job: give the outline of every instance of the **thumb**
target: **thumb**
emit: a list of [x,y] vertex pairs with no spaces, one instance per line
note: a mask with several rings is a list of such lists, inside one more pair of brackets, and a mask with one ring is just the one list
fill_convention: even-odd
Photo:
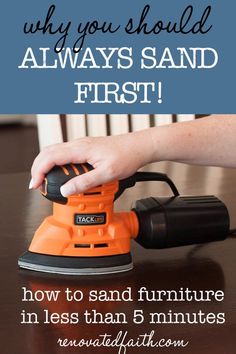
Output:
[[85,173],[79,176],[73,178],[62,186],[61,186],[60,190],[62,195],[65,197],[67,197],[71,195],[78,194],[85,192],[87,190],[97,186],[105,182],[107,182],[104,178],[105,174],[97,168],[98,169],[93,169],[92,171]]

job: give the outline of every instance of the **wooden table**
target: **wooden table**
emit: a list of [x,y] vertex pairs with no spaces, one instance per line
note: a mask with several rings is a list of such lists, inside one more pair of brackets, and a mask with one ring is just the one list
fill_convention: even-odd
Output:
[[[83,338],[95,338],[104,333],[111,334],[114,338],[119,331],[128,331],[129,338],[137,338],[140,334],[149,333],[154,330],[156,339],[165,338],[189,340],[187,348],[128,348],[126,353],[173,353],[232,354],[236,352],[236,256],[236,238],[230,238],[223,242],[208,244],[202,247],[191,246],[165,250],[145,250],[133,241],[132,250],[134,270],[126,273],[114,275],[77,277],[55,276],[19,270],[17,266],[18,256],[26,250],[35,230],[42,220],[50,211],[50,202],[41,197],[38,192],[27,191],[29,175],[22,173],[16,174],[5,174],[0,175],[1,201],[1,220],[0,224],[1,244],[0,269],[1,280],[0,327],[0,354],[8,354],[101,353],[118,353],[118,348],[92,348],[78,347],[60,348],[57,343],[58,338],[78,339]],[[229,209],[232,227],[236,227],[236,170],[213,168],[194,167],[170,163],[152,164],[151,170],[166,171],[179,187],[181,194],[215,194],[225,202]],[[216,289],[225,291],[225,298],[223,302],[204,302],[200,303],[190,302],[138,302],[136,294],[140,287],[145,287],[149,290],[186,288],[199,290]],[[89,311],[95,309],[101,313],[126,313],[128,324],[86,324],[82,321],[77,324],[42,324],[45,309],[50,313],[78,313],[82,315],[86,309]],[[224,325],[208,324],[201,325],[193,324],[149,324],[148,318],[150,312],[160,312],[167,313],[170,309],[174,312],[191,313],[200,309],[206,313],[225,313],[226,321]],[[34,293],[39,290],[60,290],[62,295],[66,288],[82,291],[85,299],[81,302],[72,301],[68,303],[63,296],[56,302],[25,302],[21,301],[23,292],[22,287],[29,289]],[[130,209],[132,201],[149,196],[165,195],[170,192],[164,185],[153,182],[138,185],[125,193],[116,204],[118,209]],[[88,302],[89,290],[116,290],[123,291],[131,287],[133,301],[109,302]],[[40,324],[22,324],[22,309],[29,313],[37,313]],[[132,320],[134,310],[142,310],[146,320],[141,324],[134,324]]]

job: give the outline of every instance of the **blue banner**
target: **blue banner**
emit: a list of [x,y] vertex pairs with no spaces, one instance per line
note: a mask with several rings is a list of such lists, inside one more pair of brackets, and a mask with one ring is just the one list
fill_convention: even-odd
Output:
[[235,34],[235,24],[236,2],[232,0],[216,0],[212,1],[198,0],[148,0],[124,0],[50,1],[46,0],[36,1],[28,0],[16,1],[2,1],[0,14],[1,42],[0,73],[1,79],[0,113],[154,113],[235,113],[235,63],[236,57]]

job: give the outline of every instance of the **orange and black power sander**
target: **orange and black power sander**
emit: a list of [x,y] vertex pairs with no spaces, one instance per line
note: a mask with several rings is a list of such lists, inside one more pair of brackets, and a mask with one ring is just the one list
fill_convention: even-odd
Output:
[[[63,197],[60,192],[60,187],[70,179],[91,170],[92,166],[88,164],[70,164],[62,166],[55,166],[45,177],[41,192],[44,196],[53,202],[53,215],[46,218],[37,230],[32,241],[28,251],[20,257],[18,263],[21,268],[44,272],[74,275],[116,273],[130,270],[133,266],[130,251],[131,239],[135,239],[138,243],[146,248],[159,249],[222,240],[226,238],[229,233],[229,215],[226,207],[216,196],[180,196],[175,185],[165,174],[152,172],[138,172],[126,179],[101,185],[78,195],[74,195],[67,198]],[[114,212],[113,203],[123,192],[127,188],[134,186],[137,181],[164,181],[169,185],[173,193],[173,197],[151,197],[137,201],[133,209],[127,212]]]

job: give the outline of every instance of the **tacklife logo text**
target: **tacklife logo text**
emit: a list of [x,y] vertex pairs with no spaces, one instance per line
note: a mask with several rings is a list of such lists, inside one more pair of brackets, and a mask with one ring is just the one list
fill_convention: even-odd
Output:
[[75,225],[94,225],[105,224],[106,222],[106,214],[104,213],[100,213],[96,214],[75,214],[74,217],[74,221]]

